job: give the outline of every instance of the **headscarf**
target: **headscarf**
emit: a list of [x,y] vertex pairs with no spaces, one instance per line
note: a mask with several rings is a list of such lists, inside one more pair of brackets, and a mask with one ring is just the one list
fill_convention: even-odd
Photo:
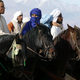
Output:
[[[30,14],[31,20],[30,18],[31,24],[34,28],[36,25],[36,24],[40,24],[40,20],[42,16],[41,11],[40,9],[36,8],[35,8],[31,10]],[[32,14],[35,14],[39,17],[32,17]]]
[[[41,11],[41,10],[37,8],[33,8],[35,9],[32,9],[30,13],[30,17],[31,17],[29,22],[26,23],[21,32],[21,35],[24,35],[25,34],[33,28],[37,26],[36,24],[40,24],[40,20],[42,16]],[[35,14],[39,17],[32,17],[32,14]]]
[[58,18],[58,17],[61,13],[59,9],[55,9],[49,14],[53,16],[53,22],[56,22]]
[[41,19],[41,23],[42,23],[48,27],[51,28],[50,23],[53,19],[53,16],[51,15],[45,14],[47,15],[44,15]]
[[52,21],[55,22],[57,21],[58,17],[61,13],[59,9],[55,9],[48,15],[46,15],[42,17],[41,22],[42,23],[46,25],[47,27],[51,28],[50,22]]
[[37,8],[33,8],[35,9],[32,9],[30,13],[30,17],[33,15],[31,14],[36,14],[41,20],[42,15],[41,10]]
[[24,14],[20,11],[17,11],[14,15],[13,20],[17,22],[18,22],[17,18],[19,18],[17,17]]

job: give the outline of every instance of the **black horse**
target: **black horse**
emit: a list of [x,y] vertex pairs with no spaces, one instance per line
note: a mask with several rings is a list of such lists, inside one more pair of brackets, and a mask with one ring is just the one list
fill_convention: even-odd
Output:
[[[14,75],[14,72],[16,73],[15,74],[18,72],[18,69],[15,70],[17,71],[14,71],[12,72],[13,76],[15,76],[15,78],[19,78],[17,77],[21,78],[22,79],[24,75],[27,76],[29,74],[29,76],[32,75],[33,75],[33,74],[35,70],[35,66],[38,66],[35,64],[37,64],[39,60],[46,61],[50,60],[49,61],[53,59],[55,55],[54,50],[53,42],[52,41],[52,37],[50,33],[50,30],[48,28],[41,24],[41,25],[38,26],[34,28],[25,35],[23,36],[22,40],[20,40],[18,35],[16,38],[16,42],[17,44],[21,44],[23,49],[22,50],[23,52],[21,53],[25,53],[26,52],[25,56],[26,54],[26,60],[28,60],[24,63],[26,63],[26,67],[24,69],[26,70],[24,70],[20,72],[20,71],[19,69],[20,74],[21,73],[22,76],[19,77],[19,75],[18,75]],[[3,52],[0,54],[6,54],[7,51],[8,53],[8,49],[9,51],[11,45],[12,45],[13,40],[15,39],[15,35],[2,35],[1,38],[1,43],[0,43],[1,45],[5,43],[6,44],[2,46],[4,47],[0,47],[0,52]],[[17,57],[21,58],[18,60],[22,59],[21,56],[17,55]],[[27,53],[26,51],[27,49]],[[28,73],[32,73],[30,74]]]
[[[0,35],[0,55],[5,55],[9,57],[10,58],[12,58],[12,53],[10,56],[9,54],[11,53],[13,46],[13,42],[15,41],[18,46],[22,48],[20,49],[19,50],[19,54],[15,56],[17,57],[18,55],[20,57],[21,55],[21,58],[26,51],[24,50],[26,50],[25,47],[25,43],[20,39],[18,34],[16,35]],[[23,54],[22,55],[22,53],[23,53]],[[21,60],[21,59],[20,58],[20,60]]]
[[[8,77],[6,78],[12,77],[7,74],[13,73],[12,74],[13,77],[13,74],[14,70],[18,67],[24,67],[24,62],[26,59],[26,54],[25,56],[26,51],[25,47],[25,43],[20,39],[18,34],[16,35],[11,35],[7,34],[9,35],[0,35],[0,70],[1,68],[0,72],[1,76],[0,74],[0,79],[1,79],[5,78],[2,76]],[[15,40],[17,45],[21,46],[21,50],[20,48],[17,55],[14,54],[14,60],[12,57],[13,43]],[[15,49],[16,51],[16,46]]]
[[0,35],[0,54],[6,54],[6,53],[9,49],[12,44],[13,41],[15,37],[15,35]]
[[51,33],[50,35],[50,30],[45,26],[42,24],[34,28],[26,34],[23,36],[23,39],[27,46],[27,48],[29,51],[30,53],[30,51],[36,54],[37,53],[39,55],[45,57],[43,58],[53,59],[54,55],[55,57],[54,51],[54,47],[52,43],[53,43]]

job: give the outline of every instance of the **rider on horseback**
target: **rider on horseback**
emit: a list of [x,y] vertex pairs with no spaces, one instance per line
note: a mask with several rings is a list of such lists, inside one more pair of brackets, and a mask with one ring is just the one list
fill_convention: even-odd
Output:
[[40,20],[42,15],[41,12],[41,10],[37,8],[35,8],[31,10],[30,15],[31,18],[30,21],[29,21],[24,25],[22,30],[21,33],[22,36],[32,29],[33,28],[37,26],[39,23],[40,25]]
[[42,23],[51,29],[51,34],[53,37],[53,39],[58,36],[58,34],[62,32],[63,30],[63,26],[62,22],[63,24],[63,19],[61,11],[59,9],[55,9],[49,14],[51,15],[46,15],[42,17],[41,22]]

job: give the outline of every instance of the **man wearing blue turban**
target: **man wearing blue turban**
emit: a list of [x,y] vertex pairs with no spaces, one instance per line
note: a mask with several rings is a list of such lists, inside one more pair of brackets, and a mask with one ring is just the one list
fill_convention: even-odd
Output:
[[40,24],[40,20],[42,16],[41,11],[40,9],[36,8],[35,8],[31,10],[30,15],[31,19],[30,17],[30,21],[27,22],[23,28],[21,32],[22,37],[24,35],[33,28]]

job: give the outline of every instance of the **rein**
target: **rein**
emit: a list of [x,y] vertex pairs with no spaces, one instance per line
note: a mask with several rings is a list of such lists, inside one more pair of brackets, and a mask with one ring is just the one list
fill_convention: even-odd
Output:
[[39,56],[41,59],[41,60],[46,61],[47,61],[47,58],[46,58],[42,56],[38,54],[40,53],[38,53],[31,48],[27,46],[27,49]]

